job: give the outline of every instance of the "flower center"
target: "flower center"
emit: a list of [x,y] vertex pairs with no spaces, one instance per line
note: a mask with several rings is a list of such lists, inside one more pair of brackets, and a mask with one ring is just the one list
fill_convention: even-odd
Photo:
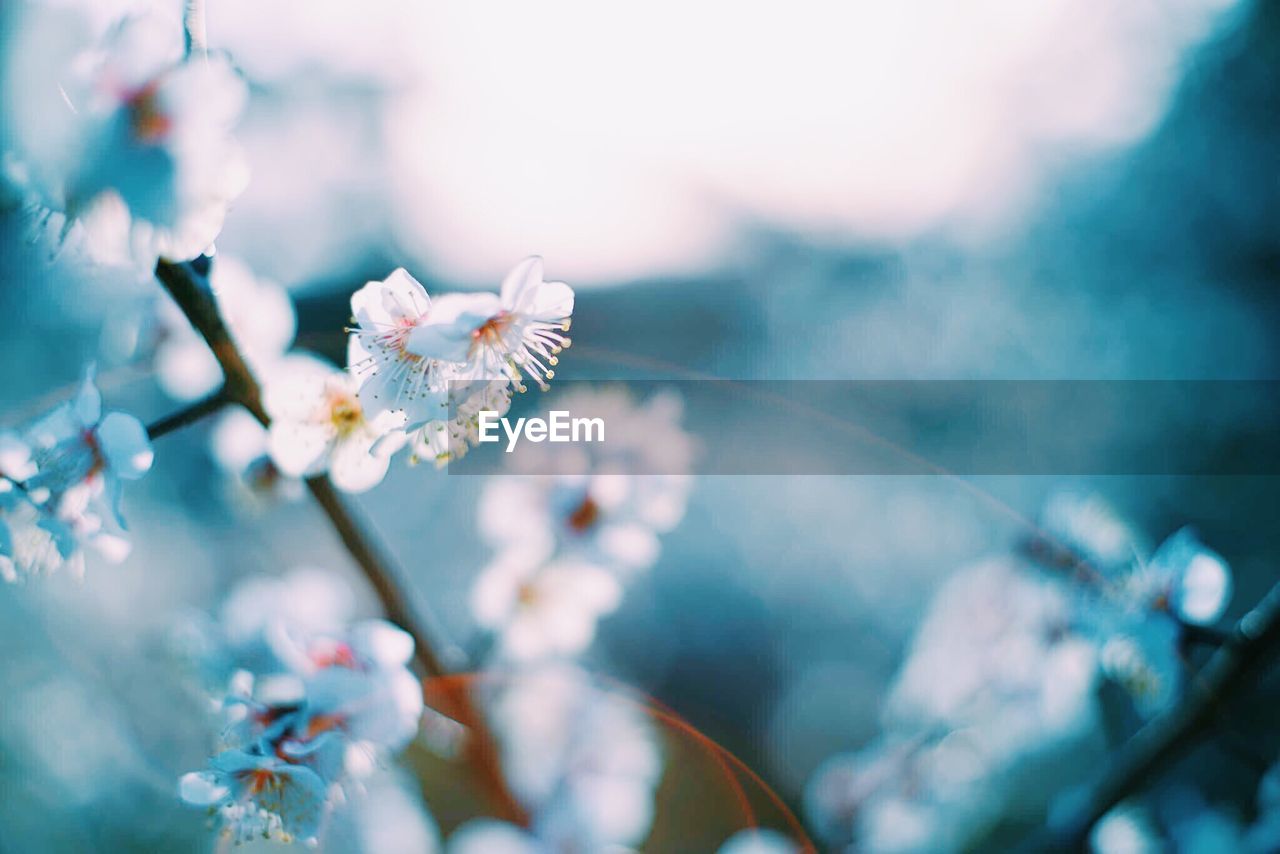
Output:
[[598,520],[601,512],[598,504],[587,494],[583,498],[579,505],[570,512],[566,518],[566,524],[575,533],[582,534],[591,528]]
[[508,311],[500,311],[471,332],[473,344],[494,345],[500,343],[503,336],[510,327],[513,321],[513,317]]
[[248,773],[247,788],[250,794],[255,795],[259,794],[268,789],[275,788],[280,785],[280,781],[277,775],[273,771],[261,768],[252,770]]
[[535,605],[540,597],[537,586],[529,581],[520,585],[517,592],[517,602],[520,607],[525,608]]
[[312,662],[319,668],[340,667],[351,669],[358,669],[358,662],[354,653],[350,646],[344,643],[340,643],[330,648],[314,651],[311,655]]
[[363,423],[363,412],[358,402],[353,397],[343,394],[335,394],[331,399],[329,407],[329,420],[339,436],[345,438],[355,432]]
[[129,112],[130,124],[137,139],[142,142],[154,144],[162,140],[172,128],[172,119],[162,109],[158,95],[159,81],[155,80],[126,96],[125,105]]

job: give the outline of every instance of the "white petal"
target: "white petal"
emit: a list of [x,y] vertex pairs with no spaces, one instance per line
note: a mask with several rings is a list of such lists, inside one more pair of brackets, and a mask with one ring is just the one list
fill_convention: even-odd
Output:
[[534,292],[532,302],[522,310],[525,314],[534,318],[547,321],[554,321],[570,317],[574,309],[574,292],[566,283],[556,281],[545,283]]
[[375,619],[362,621],[352,626],[350,634],[352,647],[364,658],[387,667],[407,664],[413,655],[414,643],[412,636],[405,631],[384,620]]
[[472,344],[472,333],[501,311],[502,306],[498,296],[487,293],[472,294],[447,294],[437,298],[425,318],[410,332],[405,345],[410,352],[423,357],[456,362],[464,361]]
[[91,366],[86,370],[84,379],[72,403],[73,412],[82,425],[93,425],[100,419],[102,403],[101,395],[95,384],[95,368]]
[[298,477],[309,476],[323,472],[329,463],[328,457],[334,437],[333,431],[324,426],[286,421],[276,421],[271,425],[268,435],[268,447],[271,458],[278,468],[287,475]]
[[102,452],[112,473],[123,480],[135,480],[143,476],[152,466],[154,455],[146,429],[138,419],[124,413],[110,412],[100,423],[97,432]]
[[1207,625],[1216,622],[1222,615],[1230,601],[1232,589],[1232,575],[1224,560],[1210,551],[1204,550],[1190,559],[1184,571],[1176,604],[1179,616],[1186,622],[1199,625]]
[[179,788],[180,796],[184,802],[197,806],[209,806],[224,800],[229,794],[228,787],[217,782],[213,774],[206,772],[193,772],[183,775],[180,781]]
[[156,352],[155,365],[157,379],[163,391],[172,398],[182,401],[193,400],[214,391],[222,380],[222,372],[215,358],[203,341],[194,337],[166,344]]
[[521,300],[529,290],[541,284],[543,279],[543,259],[539,256],[530,256],[518,263],[507,275],[501,284],[500,293],[502,303],[508,310],[517,308]]
[[372,454],[373,439],[357,436],[352,436],[336,443],[330,457],[329,466],[329,474],[335,486],[344,491],[354,493],[366,491],[381,482],[385,475],[389,466],[390,456]]

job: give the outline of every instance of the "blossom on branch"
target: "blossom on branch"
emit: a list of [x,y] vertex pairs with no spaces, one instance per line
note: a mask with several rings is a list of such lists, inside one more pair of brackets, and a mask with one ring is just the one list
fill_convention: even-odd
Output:
[[[231,134],[246,101],[247,87],[224,56],[184,60],[181,20],[154,9],[118,20],[97,38],[87,20],[88,11],[22,2],[20,12],[37,32],[46,33],[54,49],[36,39],[16,45],[5,68],[6,101],[12,105],[12,131],[4,137],[6,175],[44,216],[60,218],[64,237],[79,225],[94,258],[151,269],[157,257],[184,261],[202,253],[219,233],[229,204],[245,187],[248,172]],[[47,76],[37,87],[30,80]]]
[[102,400],[90,369],[73,399],[58,406],[29,425],[19,437],[11,434],[0,439],[0,564],[0,572],[9,580],[50,573],[64,566],[79,577],[84,571],[84,550],[88,548],[117,563],[130,552],[120,505],[124,482],[138,480],[150,469],[154,457],[145,427],[133,416],[120,412],[102,412]]
[[267,378],[263,403],[271,419],[269,442],[271,457],[282,472],[289,476],[306,477],[328,472],[337,488],[350,492],[365,491],[380,482],[386,473],[391,455],[403,444],[403,414],[386,410],[368,412],[358,393],[356,378],[313,357],[296,354],[284,358]]

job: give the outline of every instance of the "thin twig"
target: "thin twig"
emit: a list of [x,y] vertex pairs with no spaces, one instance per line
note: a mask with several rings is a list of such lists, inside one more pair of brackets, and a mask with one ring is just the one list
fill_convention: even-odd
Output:
[[217,411],[231,401],[223,388],[176,411],[146,426],[149,439],[154,440],[191,424]]
[[[306,480],[308,488],[377,595],[387,617],[408,632],[415,641],[415,662],[422,673],[432,678],[448,674],[417,617],[412,613],[391,560],[367,535],[325,475]],[[182,311],[209,346],[224,372],[223,392],[227,399],[243,406],[266,428],[271,420],[263,405],[261,388],[245,362],[218,311],[206,278],[189,264],[159,260],[155,274]],[[450,708],[441,709],[469,730],[467,755],[493,799],[500,817],[527,826],[528,817],[507,787],[501,771],[497,747],[481,713],[465,687],[445,697]]]
[[1190,681],[1185,698],[1172,709],[1150,722],[1125,743],[1108,768],[1067,820],[1026,842],[1024,851],[1080,850],[1096,822],[1121,801],[1139,792],[1208,733],[1227,705],[1250,683],[1250,677],[1280,649],[1280,584],[1276,585],[1252,611],[1245,615],[1201,671]]

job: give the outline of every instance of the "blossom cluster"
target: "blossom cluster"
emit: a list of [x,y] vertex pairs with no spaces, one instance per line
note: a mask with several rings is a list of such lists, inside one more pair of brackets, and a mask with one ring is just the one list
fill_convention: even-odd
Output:
[[222,718],[221,746],[206,770],[185,774],[180,783],[180,796],[189,804],[208,809],[226,836],[240,841],[261,837],[284,841],[316,840],[334,803],[342,797],[346,785],[367,776],[384,759],[404,748],[415,737],[424,708],[420,683],[407,667],[415,649],[410,635],[380,619],[350,620],[350,591],[325,573],[300,569],[280,579],[251,578],[241,583],[228,597],[218,621],[190,620],[182,628],[184,647],[209,686],[223,685],[225,694],[217,704]]
[[[658,393],[641,402],[623,388],[574,389],[558,398],[556,406],[602,415],[612,436],[608,446],[584,445],[570,473],[552,475],[512,472],[488,480],[479,504],[480,534],[497,549],[495,557],[476,579],[470,599],[475,622],[494,637],[491,666],[502,675],[483,697],[499,745],[503,771],[514,794],[532,817],[527,830],[491,820],[468,823],[454,833],[448,846],[452,854],[498,851],[625,850],[643,841],[653,820],[654,796],[663,769],[657,736],[640,702],[598,685],[575,659],[590,648],[599,620],[621,604],[625,583],[658,560],[660,534],[673,528],[684,514],[691,476],[648,473],[689,464],[693,441],[680,427],[681,404],[674,396]],[[532,454],[522,465],[538,465]]]
[[86,552],[93,552],[114,563],[123,560],[130,550],[120,506],[124,483],[142,477],[152,466],[153,454],[145,427],[134,417],[122,412],[103,412],[102,398],[90,369],[72,400],[63,402],[19,431],[0,431],[0,575],[9,581],[50,574],[64,567],[76,577],[83,575]]
[[131,265],[148,274],[159,257],[182,261],[202,254],[218,235],[229,205],[247,184],[247,167],[231,134],[247,99],[247,86],[223,55],[186,56],[180,9],[138,4],[131,8],[19,0],[2,10],[9,35],[0,67],[0,85],[10,117],[0,138],[4,176],[12,194],[34,213],[39,224],[56,226],[59,243],[75,234],[92,258],[106,263]]
[[493,560],[480,574],[472,590],[471,608],[478,625],[496,636],[496,656],[504,662],[526,662],[576,655],[586,650],[595,636],[596,623],[619,606],[626,583],[658,561],[661,534],[672,529],[683,517],[691,484],[693,440],[681,427],[682,403],[673,393],[657,393],[639,402],[623,387],[574,389],[558,398],[556,408],[594,413],[608,424],[609,443],[557,447],[554,452],[544,446],[530,446],[517,465],[540,471],[539,451],[557,454],[556,474],[507,473],[489,479],[479,500],[478,523],[482,537],[497,551]]
[[[937,591],[883,705],[881,735],[863,749],[827,760],[809,783],[806,799],[811,821],[828,844],[872,851],[961,850],[977,844],[1002,815],[1046,810],[1064,781],[1080,780],[1107,754],[1107,734],[1166,709],[1179,698],[1185,682],[1184,642],[1189,627],[1210,625],[1222,616],[1230,594],[1232,577],[1225,561],[1184,528],[1149,553],[1133,529],[1096,495],[1061,491],[1046,503],[1038,536],[1022,556],[995,558],[960,570]],[[1123,705],[1105,699],[1118,691]]]
[[410,446],[413,460],[426,458],[441,466],[463,455],[477,440],[477,424],[480,411],[507,412],[512,391],[525,391],[525,375],[546,390],[561,351],[572,343],[566,335],[573,309],[573,292],[565,283],[544,281],[542,259],[533,256],[520,263],[505,279],[498,294],[445,294],[432,299],[420,283],[402,268],[380,281],[371,281],[351,296],[353,325],[349,338],[347,370],[342,371],[304,353],[284,356],[265,375],[265,405],[272,421],[268,446],[272,461],[287,475],[302,477],[328,472],[337,487],[357,493],[381,482],[396,451]]

